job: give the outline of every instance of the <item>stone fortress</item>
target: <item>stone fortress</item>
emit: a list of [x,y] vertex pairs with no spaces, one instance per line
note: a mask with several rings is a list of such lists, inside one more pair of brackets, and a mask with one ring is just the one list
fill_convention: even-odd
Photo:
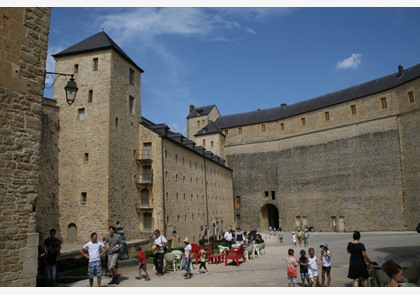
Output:
[[55,72],[73,73],[79,89],[75,102],[71,105],[66,104],[63,89],[66,81],[59,79],[55,82],[54,100],[42,99],[50,15],[50,8],[1,8],[2,24],[0,64],[2,69],[0,80],[2,139],[0,158],[1,184],[1,227],[0,286],[35,286],[37,270],[37,246],[51,228],[56,228],[64,243],[78,245],[88,240],[92,230],[104,237],[110,224],[123,226],[126,240],[149,240],[155,228],[160,228],[173,246],[178,246],[186,235],[195,243],[203,236],[220,235],[227,226],[264,230],[270,225],[288,230],[307,225],[323,231],[352,231],[413,230],[420,219],[420,199],[419,91],[420,64],[408,68],[398,67],[397,72],[353,87],[288,106],[283,104],[275,108],[222,116],[215,105],[189,108],[187,136],[172,132],[166,124],[152,122],[141,116],[141,76],[143,71],[105,32],[100,32],[54,55],[56,62]]

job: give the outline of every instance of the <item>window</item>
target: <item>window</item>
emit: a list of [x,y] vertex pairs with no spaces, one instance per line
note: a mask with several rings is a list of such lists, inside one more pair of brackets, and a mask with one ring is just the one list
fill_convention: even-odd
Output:
[[79,121],[83,121],[85,118],[85,108],[79,108],[78,111],[78,117]]
[[212,148],[214,146],[214,142],[212,141],[210,143]]
[[147,189],[143,189],[141,192],[141,207],[148,208],[149,206],[149,191]]
[[280,123],[280,129],[282,132],[285,128],[284,123]]
[[94,71],[98,71],[98,58],[93,58],[92,70]]
[[75,74],[79,72],[79,65],[78,64],[74,64],[74,72]]
[[200,121],[198,119],[197,123],[197,127],[200,127]]
[[268,197],[269,196],[269,192],[267,191],[265,191],[265,197]]
[[129,83],[132,85],[134,85],[134,70],[130,68],[129,71]]
[[356,106],[354,105],[352,105],[350,106],[351,110],[351,114],[354,115],[356,114]]
[[143,216],[143,226],[144,230],[150,230],[148,231],[152,230],[152,214],[150,213],[144,213]]
[[325,112],[324,115],[325,113],[325,120],[328,121],[330,120],[330,116],[329,112]]
[[86,204],[87,200],[87,193],[86,192],[82,192],[81,195],[81,204]]
[[206,145],[206,140],[204,138],[202,141],[203,147],[207,146]]
[[305,126],[306,124],[306,119],[304,116],[302,119],[301,117],[301,122],[302,126]]
[[228,129],[224,130],[224,135],[227,136],[228,134]]
[[266,130],[266,125],[265,124],[261,124],[261,128],[262,132],[265,132]]
[[381,107],[382,109],[386,109],[387,107],[387,102],[385,97],[383,97],[380,99],[381,105]]
[[271,195],[273,201],[274,200],[276,199],[275,192],[276,191],[271,191]]
[[118,118],[116,118],[115,121],[115,126],[118,127]]
[[414,103],[414,96],[413,91],[409,91],[408,93],[409,103]]
[[241,203],[240,196],[236,196],[236,200],[235,205],[236,203],[236,209],[240,209],[241,205]]
[[242,134],[242,128],[240,126],[238,129],[238,134]]
[[89,158],[89,153],[85,153],[84,156],[84,161],[87,162],[88,162]]
[[92,103],[93,99],[93,90],[89,90],[88,97],[88,103]]
[[134,96],[133,98],[130,94],[129,99],[129,112],[132,113],[134,112]]

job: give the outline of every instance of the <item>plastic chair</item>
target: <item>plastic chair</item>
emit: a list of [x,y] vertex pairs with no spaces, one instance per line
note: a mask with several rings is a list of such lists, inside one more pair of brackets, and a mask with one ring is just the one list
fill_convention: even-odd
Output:
[[390,280],[389,276],[381,269],[380,269],[376,271],[376,277],[378,281],[378,286],[380,287],[384,287]]
[[229,248],[221,245],[218,245],[219,253],[220,254],[225,254],[226,250],[229,250]]
[[169,268],[172,268],[173,271],[177,271],[177,255],[173,253],[169,252],[164,254],[164,268],[166,272]]

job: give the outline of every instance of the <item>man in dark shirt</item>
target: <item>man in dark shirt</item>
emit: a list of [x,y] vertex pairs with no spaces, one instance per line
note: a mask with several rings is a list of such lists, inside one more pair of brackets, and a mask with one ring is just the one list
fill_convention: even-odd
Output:
[[47,286],[57,286],[57,258],[60,254],[61,246],[61,242],[56,236],[56,230],[51,228],[50,232],[50,236],[44,240],[44,245],[45,253],[44,257],[45,267],[45,271]]

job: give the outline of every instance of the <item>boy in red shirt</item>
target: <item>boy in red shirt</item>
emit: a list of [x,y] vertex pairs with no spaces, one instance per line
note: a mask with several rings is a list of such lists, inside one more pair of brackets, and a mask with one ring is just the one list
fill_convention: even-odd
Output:
[[289,249],[288,251],[288,255],[289,255],[286,259],[287,266],[288,284],[289,287],[295,287],[297,279],[297,267],[298,263],[296,259],[292,256],[294,256],[294,251],[293,249]]
[[148,281],[150,280],[149,273],[148,275],[147,268],[147,263],[145,254],[141,247],[139,247],[138,250],[139,266],[138,268],[139,272],[139,276],[136,277],[136,279],[141,280],[142,276],[141,274],[142,270],[145,272],[146,276],[145,280]]

